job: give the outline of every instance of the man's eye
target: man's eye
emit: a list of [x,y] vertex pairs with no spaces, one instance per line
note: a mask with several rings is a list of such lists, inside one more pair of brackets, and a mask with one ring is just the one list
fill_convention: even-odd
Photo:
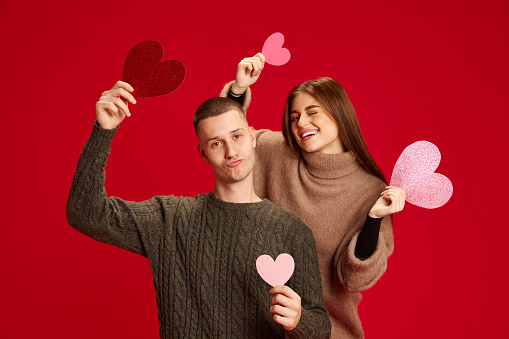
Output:
[[242,135],[240,134],[238,134],[233,137],[236,139],[238,139],[242,137]]
[[216,147],[220,145],[220,142],[214,142],[216,143],[212,143],[211,146],[212,147]]

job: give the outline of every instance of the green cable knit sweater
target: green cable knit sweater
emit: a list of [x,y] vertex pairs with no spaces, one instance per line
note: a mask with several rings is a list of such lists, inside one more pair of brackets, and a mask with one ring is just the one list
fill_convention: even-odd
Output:
[[[297,218],[268,201],[241,204],[225,202],[216,198],[210,193],[193,197],[157,196],[142,202],[133,202],[107,196],[104,186],[106,164],[115,130],[104,130],[96,122],[91,136],[85,145],[76,170],[67,205],[67,216],[69,224],[81,232],[95,239],[139,254],[148,258],[154,280],[159,316],[161,338],[320,338],[328,338],[330,334],[330,322],[323,301],[316,249],[311,231]],[[287,331],[272,319],[270,286],[257,274],[256,258],[265,253],[275,259],[281,253],[290,253],[295,261],[295,272],[286,285],[300,295],[303,309],[300,322],[294,330]]]

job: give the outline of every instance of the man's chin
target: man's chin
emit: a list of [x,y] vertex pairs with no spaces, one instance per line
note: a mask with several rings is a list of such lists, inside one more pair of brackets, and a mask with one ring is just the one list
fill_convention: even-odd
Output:
[[232,184],[239,183],[246,180],[251,172],[247,173],[243,172],[241,173],[233,173],[230,175],[229,175],[227,179],[228,183]]

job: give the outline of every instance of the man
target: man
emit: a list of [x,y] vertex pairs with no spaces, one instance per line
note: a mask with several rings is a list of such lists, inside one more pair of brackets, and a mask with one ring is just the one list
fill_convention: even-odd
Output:
[[[85,145],[76,170],[67,205],[68,223],[81,232],[95,239],[139,254],[148,258],[154,278],[159,316],[161,338],[273,338],[277,337],[300,338],[329,338],[330,324],[323,302],[316,249],[310,230],[299,220],[270,202],[257,197],[253,190],[252,175],[256,143],[254,129],[248,126],[242,107],[233,100],[225,98],[211,98],[198,108],[193,120],[199,142],[198,149],[203,159],[211,164],[215,177],[214,192],[193,197],[157,196],[142,202],[132,202],[113,197],[107,197],[104,186],[106,163],[113,137],[124,118],[131,115],[126,102],[136,103],[131,85],[118,81],[110,91],[105,91],[96,106],[97,119],[91,136]],[[287,284],[270,289],[258,274],[256,268],[256,259],[263,253],[275,258],[282,253],[289,253],[295,259],[295,271]]]

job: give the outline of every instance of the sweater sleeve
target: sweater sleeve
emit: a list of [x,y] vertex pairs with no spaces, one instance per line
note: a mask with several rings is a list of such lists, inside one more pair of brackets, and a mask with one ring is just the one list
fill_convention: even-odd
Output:
[[249,87],[242,96],[237,98],[235,97],[229,96],[229,91],[232,86],[234,82],[235,81],[229,81],[223,88],[220,94],[220,97],[228,97],[240,103],[246,113],[251,101],[251,91]]
[[323,302],[322,290],[316,245],[311,230],[299,221],[302,231],[295,231],[291,246],[295,264],[295,268],[294,273],[288,283],[288,286],[294,290],[301,298],[301,304],[302,308],[300,321],[294,329],[285,333],[287,338],[329,338],[331,334],[331,323],[329,319],[327,310]]
[[364,260],[358,258],[355,254],[355,249],[360,232],[355,233],[339,259],[337,269],[340,273],[340,277],[346,289],[350,292],[361,292],[373,286],[384,273],[386,271],[388,258],[392,253],[394,246],[391,218],[388,216],[382,220],[378,239],[375,250],[369,257]]
[[110,149],[111,142],[118,128],[111,130],[101,128],[96,121],[91,135],[84,147],[78,163],[69,194],[66,211],[68,223],[80,232],[101,242],[110,244],[144,256],[148,256],[146,246],[158,238],[161,231],[165,212],[163,205],[172,204],[161,197],[155,197],[149,200],[141,202],[132,202],[113,197],[108,197],[104,186],[105,178],[105,168]]

